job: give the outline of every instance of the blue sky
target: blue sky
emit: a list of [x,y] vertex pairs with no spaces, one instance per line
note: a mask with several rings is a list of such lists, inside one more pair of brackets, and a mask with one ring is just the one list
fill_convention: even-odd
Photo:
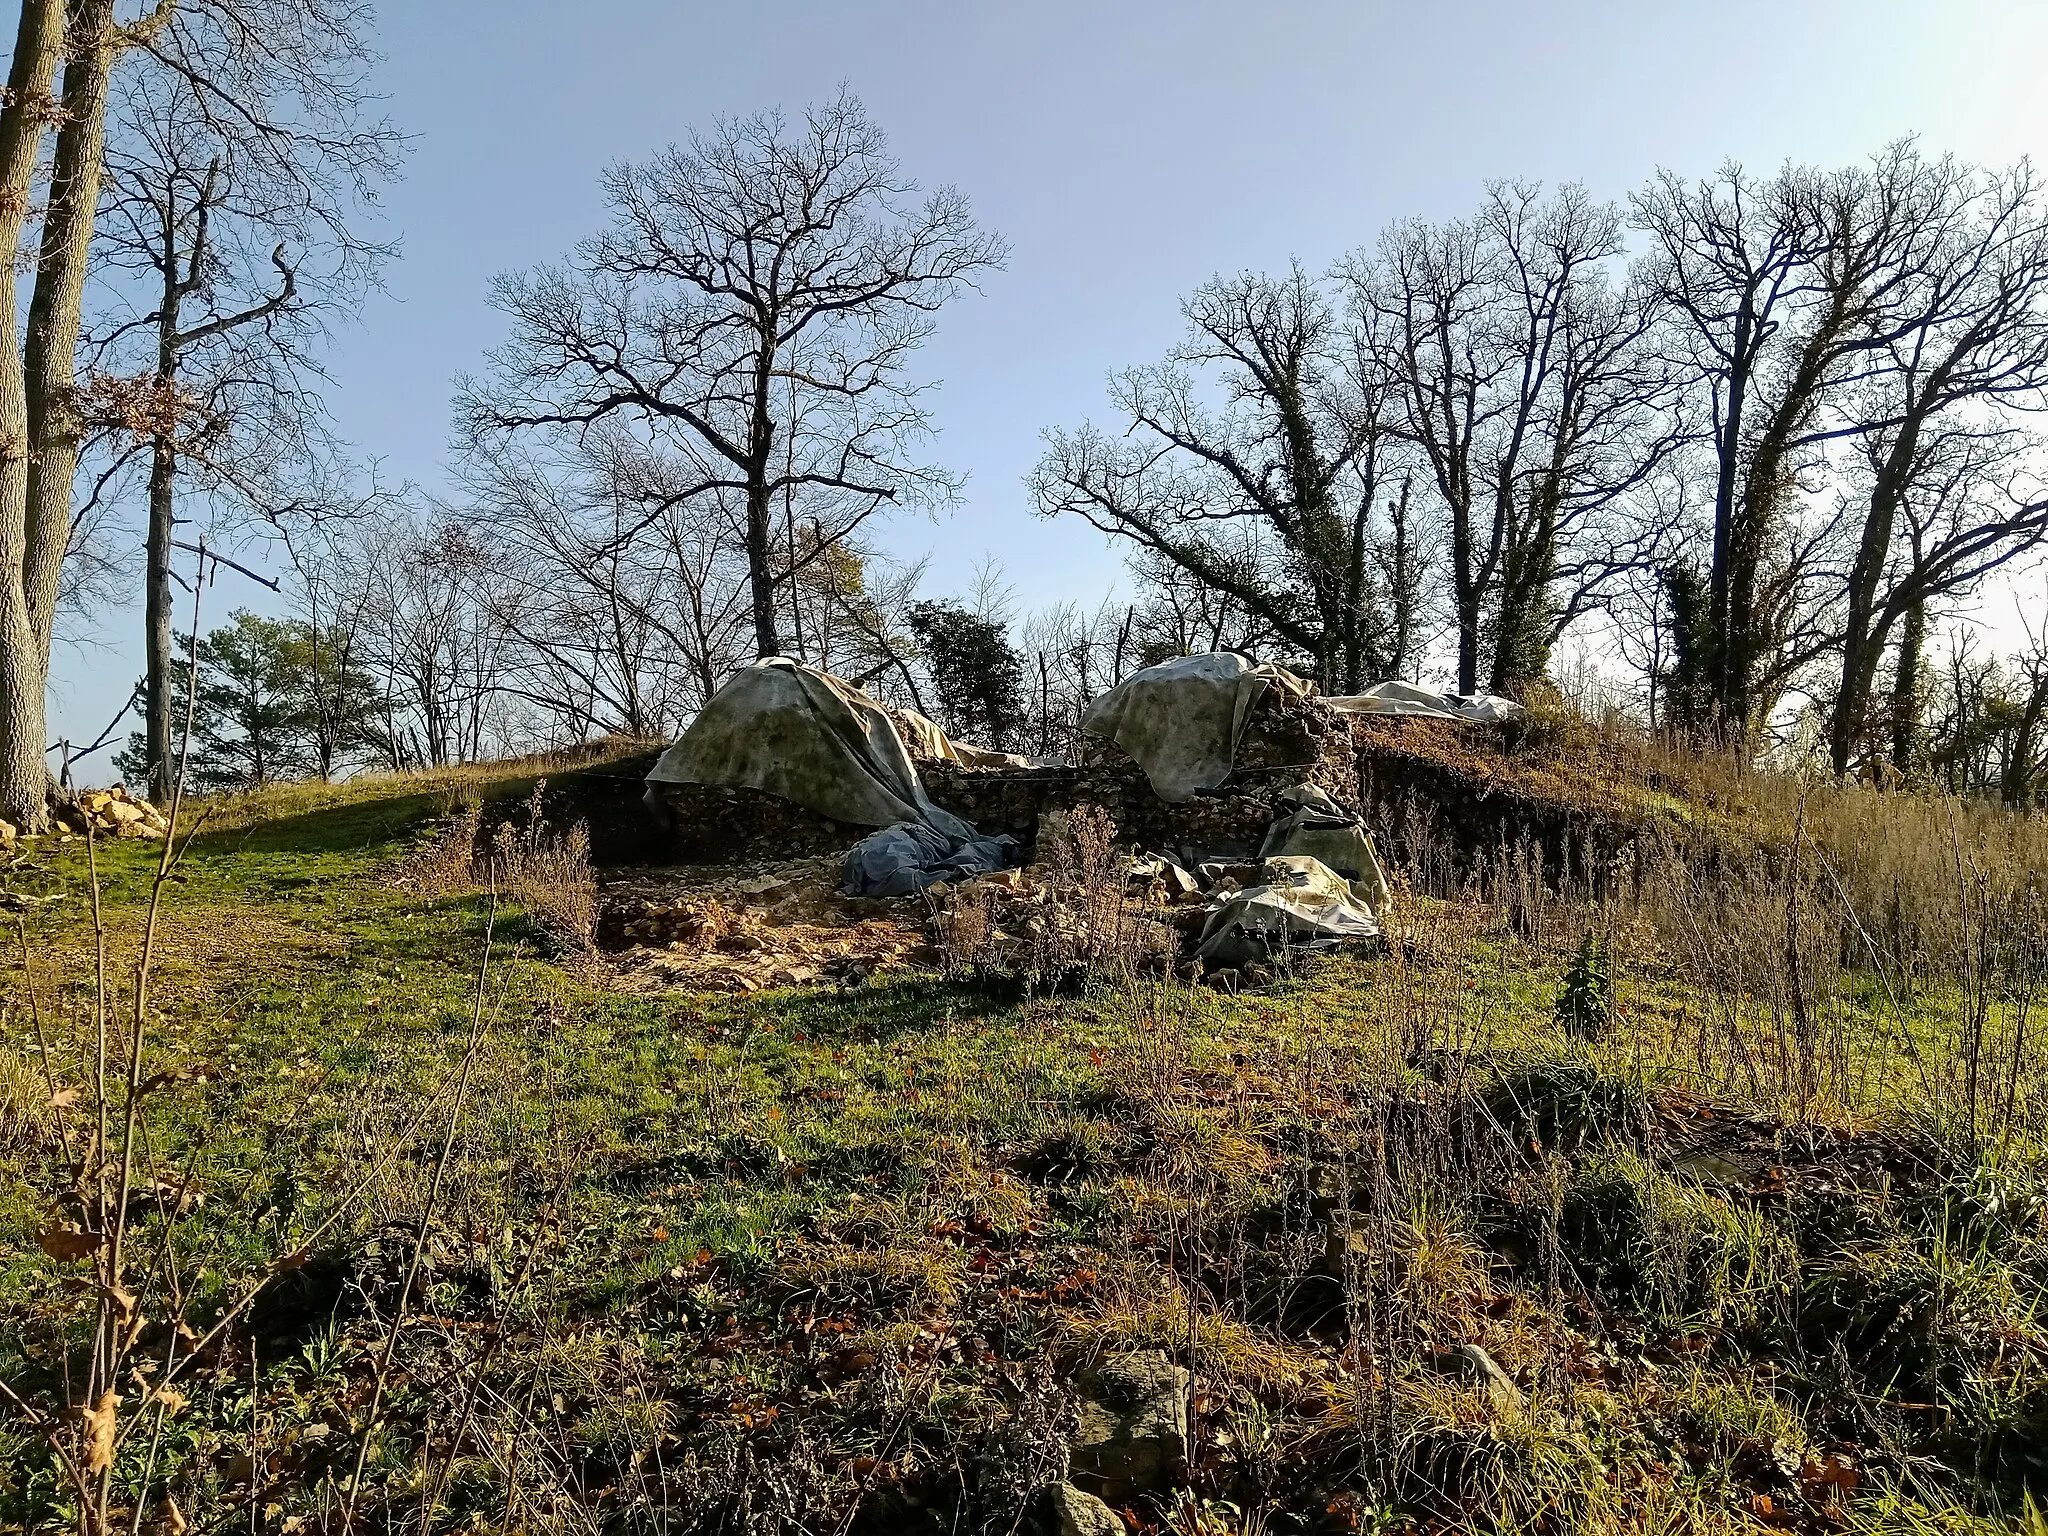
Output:
[[[1722,161],[1848,163],[1903,133],[1983,163],[2048,156],[2048,4],[2040,0],[1483,0],[1428,4],[1362,0],[1113,0],[664,3],[658,0],[382,0],[380,38],[390,113],[416,140],[406,177],[387,202],[406,254],[333,352],[336,425],[393,480],[441,485],[451,382],[502,335],[486,296],[492,274],[556,256],[602,222],[596,175],[609,160],[637,158],[721,114],[804,105],[846,84],[865,99],[912,176],[959,185],[1014,248],[1009,267],[945,313],[922,370],[939,381],[937,458],[969,476],[964,506],[947,518],[901,518],[882,535],[900,553],[931,556],[934,588],[960,587],[993,554],[1027,604],[1099,597],[1118,576],[1119,560],[1090,530],[1034,519],[1021,489],[1044,427],[1102,413],[1107,370],[1156,357],[1178,336],[1177,298],[1215,271],[1330,261],[1399,216],[1449,217],[1468,211],[1493,176],[1584,181],[1597,195],[1620,197],[1660,166],[1702,174]],[[139,670],[139,610],[102,614],[99,645],[57,656],[52,734],[95,735]]]

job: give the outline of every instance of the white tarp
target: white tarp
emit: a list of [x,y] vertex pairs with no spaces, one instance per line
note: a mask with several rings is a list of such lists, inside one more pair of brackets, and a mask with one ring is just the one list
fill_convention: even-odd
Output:
[[1091,701],[1080,722],[1085,733],[1111,739],[1138,763],[1160,799],[1175,805],[1222,783],[1230,774],[1249,713],[1269,686],[1285,688],[1299,698],[1311,692],[1309,685],[1286,669],[1227,652],[1177,658],[1137,672]]
[[1455,694],[1395,679],[1377,685],[1357,695],[1332,696],[1322,700],[1332,708],[1344,713],[1455,719],[1495,724],[1520,717],[1526,712],[1521,704],[1493,694]]
[[710,699],[680,740],[666,750],[648,774],[649,785],[689,782],[764,790],[838,821],[875,828],[916,821],[958,842],[975,838],[973,827],[930,802],[889,710],[858,688],[832,675],[783,657],[763,659],[733,675]]
[[1345,810],[1320,787],[1300,783],[1283,790],[1276,797],[1276,814],[1259,853],[1262,860],[1286,856],[1307,856],[1350,881],[1352,893],[1376,917],[1383,917],[1390,892],[1361,819]]
[[1292,945],[1328,949],[1346,942],[1374,940],[1381,936],[1380,922],[1357,898],[1350,883],[1313,857],[1295,855],[1266,859],[1261,865],[1261,882],[1230,897],[1207,916],[1198,953],[1201,958],[1228,966],[1263,960]]

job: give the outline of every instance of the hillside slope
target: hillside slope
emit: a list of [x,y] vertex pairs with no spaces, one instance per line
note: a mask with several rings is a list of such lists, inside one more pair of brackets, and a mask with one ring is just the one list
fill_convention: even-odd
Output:
[[[1635,836],[1626,880],[1596,879],[1414,817],[1395,827],[1400,939],[1382,956],[1332,959],[1243,996],[1118,971],[1056,995],[942,974],[945,949],[836,984],[717,994],[625,983],[607,955],[562,942],[562,917],[603,899],[563,843],[516,816],[535,766],[277,792],[213,808],[168,875],[134,1075],[124,1055],[156,846],[44,842],[6,875],[20,936],[0,1050],[0,1373],[0,1526],[76,1526],[59,1446],[91,1465],[103,1399],[63,1416],[98,1326],[126,1342],[107,1448],[111,1504],[163,1529],[378,1526],[830,1532],[1104,1530],[1098,1495],[1129,1530],[2003,1529],[2048,1488],[2048,1216],[2042,1154],[2048,1085],[2030,1035],[2040,920],[2026,884],[2035,833],[1984,812],[1758,785],[1745,805],[1708,804],[1697,784],[1633,790],[1606,811],[1636,828],[1734,817],[1782,854],[1775,882],[1726,852],[1689,862],[1677,838]],[[109,1197],[83,1183],[103,1082],[114,1138],[139,1083],[123,1301],[94,1288]],[[1449,741],[1411,754],[1479,805],[1503,790],[1573,805],[1593,781],[1555,743],[1481,773]],[[514,860],[478,884],[441,831],[475,794]],[[1959,875],[1940,885],[1934,838],[1947,825]],[[96,986],[95,866],[108,982]]]

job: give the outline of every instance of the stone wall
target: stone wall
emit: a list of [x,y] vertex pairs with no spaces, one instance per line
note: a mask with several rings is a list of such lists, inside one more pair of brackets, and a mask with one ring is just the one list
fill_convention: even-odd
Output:
[[1346,719],[1318,700],[1297,698],[1269,688],[1252,711],[1239,742],[1233,772],[1223,784],[1174,806],[1157,797],[1139,766],[1112,742],[1095,741],[1072,791],[1073,803],[1100,806],[1117,824],[1119,839],[1149,850],[1167,852],[1184,863],[1255,856],[1274,817],[1278,792],[1305,781],[1323,788],[1342,804],[1356,804],[1358,786],[1356,757]]
[[648,785],[648,808],[655,825],[649,840],[647,863],[722,864],[791,859],[843,852],[873,829],[823,816],[767,792],[751,788],[682,783]]
[[1005,833],[1019,838],[1030,852],[1039,819],[1046,810],[1072,804],[1080,771],[1071,767],[969,769],[947,761],[920,761],[919,773],[930,799],[939,807],[967,821],[983,833]]
[[1383,854],[1415,874],[1425,888],[1445,886],[1444,895],[1483,861],[1525,842],[1536,850],[1546,871],[1600,882],[1618,854],[1636,840],[1642,828],[1606,812],[1514,787],[1501,775],[1501,727],[1477,723],[1367,716],[1350,721],[1360,806]]

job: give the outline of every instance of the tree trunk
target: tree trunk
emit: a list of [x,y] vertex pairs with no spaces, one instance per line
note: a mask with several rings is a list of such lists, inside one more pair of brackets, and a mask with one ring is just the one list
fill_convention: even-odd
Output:
[[1472,536],[1469,507],[1454,504],[1452,529],[1454,593],[1458,633],[1457,692],[1471,693],[1477,690],[1481,611],[1480,595],[1472,568]]
[[[176,451],[170,424],[158,422],[152,439],[146,539],[144,741],[149,796],[166,804],[173,791],[172,580],[171,559],[175,512]],[[160,385],[174,395],[178,361],[178,333],[182,300],[174,210],[167,205],[163,222],[163,245],[159,254],[161,290],[158,318],[158,372]]]
[[48,663],[40,651],[22,577],[28,554],[28,478],[30,422],[19,338],[17,273],[33,172],[51,107],[50,88],[63,33],[63,0],[23,0],[5,105],[0,108],[0,814],[24,831],[40,831],[47,825],[44,702]]
[[2031,800],[2034,791],[2039,738],[2044,711],[2048,709],[2048,677],[2035,677],[2018,721],[2012,731],[2010,747],[1999,767],[1999,789],[2001,801],[2009,808],[2020,809]]
[[1921,718],[1920,674],[1924,649],[1926,615],[1925,602],[1917,601],[1909,606],[1904,615],[1894,674],[1891,763],[1902,779],[1910,777],[1918,768]]
[[[1717,466],[1714,537],[1708,587],[1708,620],[1705,630],[1714,654],[1703,659],[1710,705],[1722,718],[1711,723],[1719,731],[1745,727],[1747,722],[1733,712],[1738,694],[1746,701],[1746,682],[1738,688],[1730,674],[1733,586],[1738,509],[1737,490],[1744,412],[1749,381],[1748,358],[1754,322],[1753,296],[1745,290],[1739,309],[1732,346],[1726,414],[1717,437]],[[1709,722],[1691,721],[1695,729]]]
[[[1866,511],[1858,549],[1849,577],[1841,680],[1830,724],[1830,748],[1833,771],[1840,777],[1849,771],[1856,744],[1865,734],[1885,632],[1877,621],[1878,591],[1892,547],[1897,510],[1917,453],[1920,419],[1917,399],[1877,472]],[[1922,398],[1934,398],[1945,380],[1945,370],[1936,372]]]
[[174,519],[175,452],[166,435],[160,434],[153,443],[148,493],[145,592],[145,747],[149,796],[160,804],[167,803],[173,788],[173,715],[174,711],[171,554]]
[[[757,654],[761,659],[782,653],[773,574],[773,511],[768,481],[774,443],[774,422],[770,406],[770,386],[780,342],[770,322],[764,322],[758,337],[745,467],[747,504],[745,537]],[[794,434],[796,425],[793,419],[788,428]]]
[[751,483],[748,489],[746,541],[757,655],[764,658],[781,654],[782,649],[775,603],[775,585],[772,567],[772,525],[768,494],[763,486]]
[[1513,695],[1522,683],[1538,679],[1547,672],[1549,647],[1549,596],[1555,560],[1557,509],[1561,496],[1554,470],[1531,493],[1531,511],[1528,528],[1520,529],[1510,521],[1499,583],[1498,618],[1489,687],[1496,694]]
[[1390,505],[1392,543],[1386,554],[1385,572],[1390,592],[1390,612],[1393,635],[1387,665],[1391,678],[1406,678],[1411,668],[1418,609],[1409,516],[1411,481],[1404,475],[1398,499]]
[[109,81],[120,41],[114,26],[114,0],[75,0],[67,42],[62,97],[65,118],[57,139],[38,276],[30,306],[24,363],[35,449],[30,465],[29,532],[24,582],[47,662],[61,567],[70,540],[72,495],[84,425],[75,387],[75,366],[84,288],[100,190]]
[[[45,825],[48,774],[44,759],[49,652],[62,564],[71,534],[71,498],[83,425],[75,390],[75,358],[86,269],[99,192],[109,75],[119,42],[113,27],[113,0],[80,0],[69,19],[61,101],[63,117],[56,142],[38,273],[29,309],[22,365],[29,449],[25,503],[19,548],[0,551],[0,579],[9,589],[0,604],[0,814],[36,830]],[[4,540],[11,546],[14,524],[10,515]]]

